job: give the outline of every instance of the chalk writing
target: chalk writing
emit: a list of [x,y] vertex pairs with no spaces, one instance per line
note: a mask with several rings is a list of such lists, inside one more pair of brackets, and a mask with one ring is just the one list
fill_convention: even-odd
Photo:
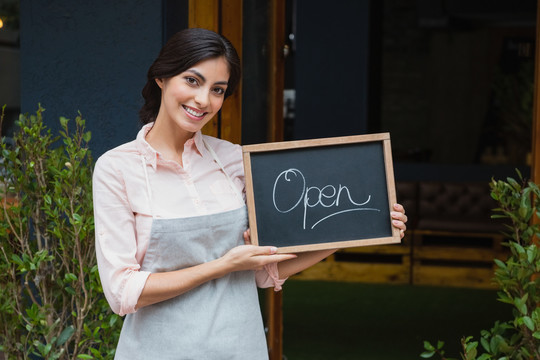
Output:
[[[320,206],[326,208],[336,208],[340,206],[340,201],[345,202],[346,209],[334,212],[314,222],[310,229],[312,229],[322,222],[334,216],[354,211],[381,211],[380,209],[363,207],[371,201],[371,195],[368,195],[364,202],[357,202],[352,199],[351,194],[347,186],[339,184],[337,188],[332,185],[327,185],[321,188],[314,186],[306,186],[306,178],[299,169],[291,168],[280,173],[276,178],[273,189],[273,204],[276,210],[281,213],[288,213],[295,209],[301,204],[303,205],[303,229],[306,229],[306,225],[308,209]],[[280,194],[278,190],[278,185],[288,185],[283,182],[291,183],[294,179],[298,182],[294,185],[298,188],[298,198],[289,199],[293,204],[287,207],[278,206],[278,202],[283,205],[284,201],[279,201]]]

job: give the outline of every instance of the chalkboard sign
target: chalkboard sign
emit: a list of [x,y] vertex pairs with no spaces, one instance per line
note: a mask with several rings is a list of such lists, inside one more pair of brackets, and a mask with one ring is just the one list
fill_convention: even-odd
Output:
[[394,243],[400,243],[399,231],[391,225],[390,209],[396,200],[389,133],[249,145],[243,146],[243,157],[246,176],[246,188],[252,243],[265,246],[269,245],[278,247],[278,252],[295,252]]

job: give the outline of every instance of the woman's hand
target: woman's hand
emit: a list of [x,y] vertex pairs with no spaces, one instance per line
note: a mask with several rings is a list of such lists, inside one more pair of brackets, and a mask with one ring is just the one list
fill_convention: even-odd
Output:
[[244,234],[245,245],[238,246],[232,249],[223,256],[220,260],[223,260],[230,270],[231,271],[256,270],[260,270],[266,265],[292,259],[298,257],[294,254],[277,254],[277,248],[272,246],[259,246],[251,245],[250,234],[248,229]]
[[404,238],[404,233],[406,230],[406,223],[408,219],[406,215],[405,216],[405,211],[404,207],[400,204],[394,204],[393,209],[395,211],[391,211],[392,225],[400,230],[400,238]]
[[223,256],[215,260],[179,270],[167,272],[150,274],[137,303],[137,309],[142,307],[169,299],[184,293],[208,281],[222,277],[231,272],[246,270],[257,270],[268,264],[296,258],[295,254],[277,254],[277,248],[269,246],[260,247],[249,244],[249,233],[247,232],[244,237],[247,244],[238,246],[230,250]]

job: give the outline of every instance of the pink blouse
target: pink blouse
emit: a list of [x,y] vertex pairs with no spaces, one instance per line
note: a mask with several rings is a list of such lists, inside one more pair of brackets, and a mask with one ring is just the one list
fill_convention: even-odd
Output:
[[[135,140],[108,151],[97,160],[93,176],[93,196],[95,220],[97,262],[104,292],[113,311],[121,315],[135,312],[135,307],[150,272],[140,270],[149,242],[153,215],[157,218],[177,218],[211,214],[236,209],[244,205],[231,187],[226,177],[203,144],[202,137],[215,152],[238,190],[245,195],[244,176],[241,147],[216,138],[205,136],[198,132],[185,143],[182,158],[183,168],[179,163],[165,159],[145,141],[146,133],[151,129],[152,123],[143,127]],[[255,273],[258,287],[272,287],[279,291],[284,281],[278,278],[277,264],[272,264]],[[150,188],[147,188],[141,155],[145,158]],[[152,191],[152,202],[147,194]]]

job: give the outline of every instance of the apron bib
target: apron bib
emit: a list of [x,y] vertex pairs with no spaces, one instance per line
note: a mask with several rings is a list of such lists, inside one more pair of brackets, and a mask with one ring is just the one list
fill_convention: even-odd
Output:
[[[259,304],[254,271],[240,271],[230,273],[221,278],[209,281],[177,297],[139,309],[134,313],[126,315],[116,351],[115,360],[251,360],[268,359],[267,347]],[[153,218],[150,242],[140,270],[154,272],[165,272],[193,266],[219,258],[232,248],[244,243],[243,233],[248,226],[246,206],[235,210],[214,214],[186,218],[164,219]],[[223,167],[210,147],[210,152],[223,171]],[[148,189],[150,191],[146,169],[146,165],[143,161]],[[227,175],[230,185],[238,192]]]

